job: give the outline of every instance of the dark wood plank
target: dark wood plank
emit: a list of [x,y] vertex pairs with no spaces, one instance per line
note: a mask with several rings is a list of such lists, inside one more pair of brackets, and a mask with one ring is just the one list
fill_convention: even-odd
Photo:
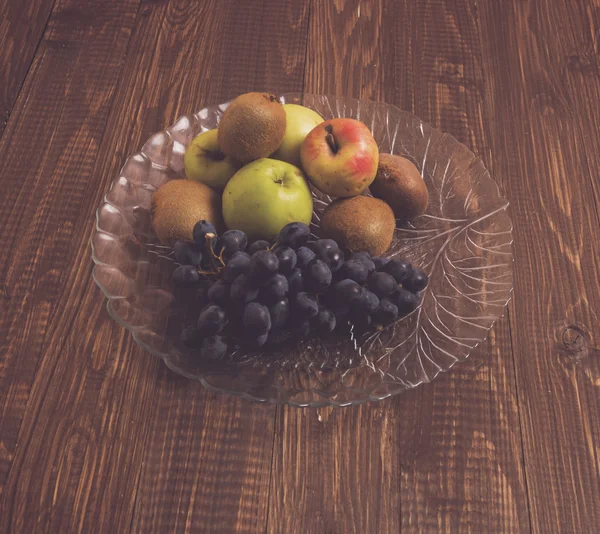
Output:
[[440,376],[429,386],[406,393],[398,401],[402,419],[400,423],[401,465],[402,532],[529,532],[527,495],[521,459],[521,447],[518,417],[518,398],[515,393],[514,375],[511,370],[510,354],[502,354],[501,347],[511,345],[506,323],[495,326],[485,344],[463,364],[459,364],[447,375]]
[[[127,74],[118,90],[114,111],[115,124],[125,122],[130,125],[110,140],[108,153],[135,151],[149,135],[172,122],[180,114],[195,111],[207,104],[221,102],[247,90],[266,89],[281,92],[301,90],[306,37],[307,10],[294,3],[266,2],[262,5],[215,2],[203,3],[201,8],[183,0],[152,8],[148,21],[137,29],[124,69]],[[146,377],[162,395],[146,406],[156,414],[146,436],[147,444],[138,486],[132,532],[187,531],[191,528],[204,532],[263,532],[266,518],[275,411],[274,407],[251,404],[244,400],[210,394],[197,383],[180,381],[174,386],[172,373],[161,368],[158,374],[152,369]],[[134,404],[140,401],[134,397],[128,403]]]
[[[99,397],[110,403],[123,394],[123,382],[103,391],[97,372],[103,358],[91,364],[87,358],[94,349],[88,316],[79,329],[75,351],[66,342],[77,316],[77,307],[89,282],[89,219],[100,194],[89,181],[132,29],[138,14],[138,1],[58,2],[0,145],[3,164],[0,245],[9,252],[0,265],[0,280],[4,289],[0,311],[0,531],[76,531],[80,526],[77,514],[86,505],[93,478],[81,474],[108,421],[94,418]],[[98,340],[106,354],[117,352],[123,340],[100,329]],[[112,512],[118,522],[121,511]],[[107,365],[107,375],[116,370]]]
[[[402,416],[400,431],[403,448],[402,475],[402,531],[460,532],[471,529],[475,532],[523,532],[529,530],[528,507],[522,457],[517,391],[513,369],[511,336],[508,321],[502,319],[494,327],[487,340],[468,360],[420,391],[411,392],[399,399]],[[483,83],[486,76],[481,64],[483,34],[479,31],[476,2],[429,1],[416,3],[395,3],[397,15],[393,35],[411,36],[395,41],[394,67],[401,82],[395,90],[394,99],[428,122],[453,135],[480,156],[495,178],[497,173],[484,124],[490,119],[485,113]]]
[[[595,532],[600,521],[600,468],[597,457],[600,440],[599,386],[600,362],[591,348],[598,344],[600,297],[597,290],[600,270],[600,243],[598,239],[598,213],[594,203],[593,181],[597,181],[597,155],[590,150],[597,141],[585,141],[599,114],[587,100],[598,88],[598,77],[581,66],[592,60],[600,21],[597,9],[588,4],[559,0],[552,2],[526,3],[516,1],[479,3],[482,35],[486,35],[483,69],[495,74],[485,79],[488,137],[496,164],[496,175],[508,192],[513,208],[516,277],[511,319],[523,430],[526,474],[531,507],[532,528],[536,532]],[[564,329],[573,324],[590,334],[571,345],[576,338]]]
[[[59,0],[26,79],[34,41],[18,32],[25,54],[13,65],[12,94],[13,103],[26,80],[0,143],[3,195],[0,201],[0,249],[9,252],[0,263],[0,532],[111,532],[144,531],[267,532],[593,532],[600,521],[599,398],[598,239],[600,189],[594,169],[600,164],[598,97],[600,93],[595,43],[600,24],[599,10],[583,3],[545,2],[354,1],[250,3],[208,1],[192,5],[188,1]],[[309,33],[305,90],[375,98],[400,105],[452,134],[480,154],[513,203],[517,278],[509,319],[499,322],[477,355],[433,383],[381,404],[337,410],[276,409],[205,392],[198,384],[178,378],[135,346],[128,335],[107,316],[101,294],[90,281],[89,239],[95,207],[126,156],[139,148],[146,137],[184,113],[252,89],[295,91],[302,87],[307,29]],[[43,15],[37,14],[30,30],[41,35]]]
[[[19,256],[5,268],[6,289],[11,298],[4,309],[7,355],[1,366],[7,399],[3,407],[3,466],[8,477],[2,491],[2,524],[16,528],[78,531],[183,530],[205,524],[204,531],[234,528],[241,532],[264,531],[272,441],[274,409],[208,393],[198,384],[179,379],[137,348],[103,311],[103,298],[90,281],[88,239],[93,227],[93,212],[127,154],[138,149],[147,136],[170,123],[181,113],[197,110],[206,103],[223,101],[245,90],[267,88],[282,92],[301,89],[306,35],[306,15],[303,7],[267,3],[259,9],[215,2],[192,5],[182,2],[142,4],[128,55],[106,54],[105,91],[94,96],[111,95],[112,110],[101,107],[93,124],[104,127],[105,136],[94,140],[94,154],[88,154],[91,168],[80,171],[71,167],[68,178],[49,172],[66,183],[52,203],[67,213],[57,220],[54,211],[27,227],[33,205],[22,201],[15,181],[16,216],[5,204],[2,214],[12,225],[3,233],[4,244],[21,243],[22,233],[49,233],[48,225],[66,225],[60,265],[52,256],[57,286],[51,294],[54,300],[43,309],[32,306],[15,316],[29,298],[30,279],[20,281],[20,267],[30,261],[39,243],[30,250],[23,246]],[[16,125],[1,148],[13,154],[9,169],[24,164],[22,135]],[[35,79],[26,93],[37,100],[21,103],[23,129],[31,124],[30,105],[51,107],[54,96],[37,95]],[[50,139],[50,152],[63,159],[73,152],[79,157],[83,150],[64,133]],[[89,69],[70,86],[79,100],[65,103],[65,117],[86,92],[96,90]],[[53,43],[60,52],[74,44],[51,33]],[[29,171],[31,185],[42,181],[40,166]],[[254,30],[267,15],[274,17],[261,33]],[[64,66],[67,76],[75,70],[79,55]],[[62,108],[44,124],[60,123]],[[115,94],[115,73],[122,78]],[[93,351],[93,363],[81,357]],[[73,109],[76,116],[86,116],[86,111]],[[57,95],[66,91],[57,81]],[[53,447],[43,446],[52,435]],[[123,19],[123,11],[113,15]],[[56,309],[69,310],[58,315]]]
[[52,10],[55,0],[4,0],[0,5],[0,71],[3,75],[0,79],[0,138],[7,123],[14,105],[45,29],[48,18]]
[[[400,531],[400,505],[398,497],[400,485],[400,458],[397,436],[397,421],[390,414],[390,404],[386,403],[337,409],[303,410],[282,407],[278,411],[278,427],[276,431],[268,532],[346,533],[357,532],[395,533]],[[312,1],[306,73],[304,90],[311,93],[338,94],[383,99],[386,85],[393,82],[383,78],[384,46],[381,37],[385,29],[383,2],[318,2]]]
[[[548,43],[545,53],[546,57],[557,58],[561,69],[566,75],[564,79],[564,98],[568,102],[571,112],[578,118],[579,133],[578,140],[585,148],[585,158],[587,163],[584,170],[593,190],[596,209],[600,215],[600,182],[597,171],[600,161],[600,139],[591,133],[600,128],[600,109],[595,104],[600,95],[600,62],[597,57],[598,43],[598,33],[600,29],[600,11],[581,3],[570,5],[562,2],[556,12],[559,17],[567,15],[571,21],[565,38]],[[600,338],[592,332],[586,332],[586,345],[590,350],[589,354],[597,354],[597,350],[600,346]],[[558,22],[541,17],[540,22],[544,28],[555,27]]]
[[[385,404],[374,406],[360,406],[343,409],[301,410],[285,408],[279,410],[274,459],[268,532],[398,532],[400,528],[400,515],[397,497],[400,480],[400,473],[395,424]],[[383,85],[377,63],[382,61],[382,45],[378,38],[382,22],[382,2],[365,3],[354,2],[328,3],[312,2],[308,56],[304,91],[328,94],[343,94],[380,98]],[[363,12],[359,19],[359,4]]]
[[[279,412],[279,426],[286,434],[277,433],[269,524],[269,532],[383,532],[457,532],[470,528],[475,532],[523,532],[529,529],[510,335],[507,321],[501,321],[475,356],[435,382],[378,405],[321,411],[321,415],[284,409]],[[456,136],[488,160],[489,151],[483,129],[480,58],[481,46],[475,21],[476,13],[469,5],[441,1],[347,2],[313,3],[305,90],[372,98],[397,104]]]
[[[65,334],[74,315],[71,287],[65,283],[78,254],[87,253],[86,237],[81,234],[80,206],[90,194],[87,178],[92,168],[108,113],[110,101],[137,12],[137,3],[120,1],[89,3],[63,1],[58,3],[40,47],[39,54],[0,144],[0,152],[3,163],[3,193],[0,208],[0,245],[11,252],[0,265],[0,279],[5,291],[0,303],[1,387],[0,424],[3,445],[0,449],[0,486],[4,500],[10,495],[4,486],[9,470],[13,465],[15,449],[36,371],[42,355],[52,343],[58,358],[62,342],[56,334]],[[1,513],[3,520],[10,519],[10,514]],[[93,23],[89,22],[90,12],[94,12]],[[65,12],[70,17],[65,24]]]
[[300,409],[285,407],[278,410],[268,527],[267,532],[346,533],[399,533],[401,523],[399,494],[401,471],[396,418],[390,415],[390,403],[385,402],[371,406],[356,406],[345,408]]

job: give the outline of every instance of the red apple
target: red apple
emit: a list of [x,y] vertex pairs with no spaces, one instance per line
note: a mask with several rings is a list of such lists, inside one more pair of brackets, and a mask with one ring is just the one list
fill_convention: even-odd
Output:
[[325,121],[314,128],[306,137],[301,148],[301,158],[302,166],[313,185],[321,191],[331,196],[338,197],[351,197],[361,194],[373,181],[377,172],[379,156],[378,147],[368,127],[358,120],[347,118],[337,118]]

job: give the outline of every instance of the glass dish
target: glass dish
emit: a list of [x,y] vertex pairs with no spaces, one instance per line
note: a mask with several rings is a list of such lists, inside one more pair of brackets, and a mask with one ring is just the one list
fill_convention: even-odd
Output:
[[[484,340],[495,321],[502,316],[511,295],[513,280],[512,224],[507,212],[508,204],[483,164],[465,145],[392,105],[348,98],[305,94],[282,95],[281,101],[307,105],[325,118],[348,117],[359,119],[369,126],[382,152],[402,155],[412,160],[421,172],[430,193],[429,209],[423,217],[397,228],[394,242],[387,255],[405,258],[428,273],[431,280],[418,310],[386,329],[357,338],[350,332],[349,336],[308,340],[276,353],[248,353],[236,350],[221,362],[200,362],[176,346],[177,331],[186,319],[172,312],[172,297],[169,277],[175,265],[170,258],[170,250],[159,245],[151,228],[148,212],[152,193],[165,182],[183,175],[183,157],[187,144],[200,132],[217,127],[227,104],[208,107],[195,114],[181,117],[173,126],[152,136],[139,152],[128,159],[98,209],[96,231],[92,237],[93,277],[108,299],[107,308],[112,317],[131,332],[136,343],[162,360],[175,372],[200,382],[207,388],[262,401],[297,406],[341,406],[382,399],[427,382],[469,356],[472,349]],[[331,199],[315,191],[315,222]]]

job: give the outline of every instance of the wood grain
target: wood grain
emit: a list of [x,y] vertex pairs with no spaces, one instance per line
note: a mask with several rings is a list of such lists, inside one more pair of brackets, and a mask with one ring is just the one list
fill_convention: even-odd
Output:
[[[151,530],[188,530],[202,524],[204,532],[235,528],[242,532],[263,531],[272,442],[274,409],[208,393],[196,384],[182,381],[134,348],[129,336],[119,330],[103,310],[103,301],[89,279],[87,239],[78,234],[64,243],[76,251],[73,268],[61,282],[71,289],[57,304],[63,306],[75,301],[74,315],[58,316],[50,325],[57,333],[43,349],[44,355],[37,373],[33,359],[29,376],[21,370],[17,354],[3,364],[8,391],[6,409],[13,419],[9,434],[15,440],[21,427],[22,446],[13,454],[13,442],[4,445],[9,476],[3,494],[3,521],[17,530],[34,522],[41,528],[96,531]],[[240,8],[230,3],[225,11],[216,8],[216,2],[205,3],[201,9],[186,2],[134,6],[135,34],[124,55],[107,55],[107,61],[119,66],[119,81],[109,76],[112,108],[102,124],[105,132],[89,172],[72,174],[77,177],[52,203],[67,202],[73,187],[94,192],[87,198],[76,200],[80,218],[77,228],[88,237],[93,227],[93,210],[126,155],[140,147],[144,138],[172,122],[178,114],[199,109],[205,103],[225,100],[250,88],[247,84],[283,91],[300,90],[306,34],[306,12],[289,4],[270,9],[278,28],[267,25],[261,34],[253,29],[267,12]],[[242,55],[240,45],[226,46],[232,32],[241,30],[249,51]],[[32,389],[21,388],[22,394],[13,393],[15,375],[30,380],[37,376]],[[38,495],[40,514],[26,514],[25,495]],[[51,456],[40,446],[46,434],[61,436]],[[55,154],[71,149],[68,137],[51,138]],[[17,143],[20,133],[11,133],[4,146],[22,160]],[[93,340],[95,365],[77,359],[90,350],[90,335]],[[75,95],[94,91],[85,79],[77,84]],[[39,465],[41,477],[21,477],[33,465]],[[25,411],[24,422],[17,415],[16,396]],[[14,295],[15,286],[8,270],[6,288]],[[16,224],[4,239],[16,239],[15,232],[24,230]],[[219,61],[224,65],[220,80],[207,75],[220,69]],[[88,336],[79,335],[90,323],[96,326]],[[39,397],[27,403],[28,392],[39,393]],[[98,6],[91,5],[81,15],[90,15]],[[33,170],[31,180],[41,180],[38,169]],[[33,81],[33,88],[44,83],[42,76]],[[127,495],[126,501],[118,503],[120,495]],[[73,152],[85,152],[78,144]],[[13,324],[28,324],[15,318]],[[76,62],[65,66],[73,70]],[[22,219],[28,220],[25,207]]]
[[[331,0],[237,2],[233,0],[6,0],[0,3],[0,182],[0,532],[305,532],[309,533],[486,532],[595,532],[600,521],[600,299],[597,290],[600,280],[600,220],[599,61],[600,8],[594,2],[493,0]],[[469,360],[427,385],[382,403],[341,409],[301,410],[260,405],[208,392],[198,384],[178,377],[136,346],[129,335],[108,316],[101,293],[91,281],[89,243],[97,205],[128,154],[137,151],[147,137],[182,115],[249,90],[302,91],[377,99],[395,104],[458,138],[481,157],[510,201],[515,231],[515,294],[508,313]]]
[[[3,176],[0,242],[3,250],[10,250],[10,258],[0,266],[0,277],[5,289],[0,318],[1,357],[0,376],[0,530],[5,532],[64,531],[81,529],[80,514],[86,508],[94,480],[88,471],[90,455],[110,421],[97,419],[96,404],[102,399],[111,403],[125,392],[117,383],[107,390],[85,356],[94,351],[94,341],[106,342],[99,352],[119,354],[123,343],[113,325],[98,330],[98,340],[89,337],[89,317],[78,315],[78,308],[89,282],[89,217],[100,196],[97,185],[88,181],[110,108],[110,102],[137,14],[137,2],[80,2],[58,1],[0,145],[1,158],[9,172]],[[75,333],[72,329],[78,316],[82,325]],[[34,501],[38,507],[34,513],[27,506]],[[94,306],[100,311],[100,302],[96,297]],[[118,522],[121,513],[113,514]]]
[[600,418],[599,360],[584,352],[565,353],[563,339],[564,328],[574,324],[589,332],[598,332],[600,245],[598,238],[598,213],[593,201],[594,191],[581,134],[591,122],[584,113],[576,113],[565,80],[569,55],[576,47],[582,30],[589,32],[584,10],[578,12],[571,2],[552,2],[553,6],[515,2],[504,2],[501,9],[492,1],[480,6],[481,33],[486,35],[484,69],[495,74],[486,79],[489,140],[496,162],[496,175],[512,199],[515,245],[515,296],[511,310],[511,326],[523,427],[524,458],[534,532],[594,532],[600,522],[600,465],[598,461]]
[[[286,532],[328,533],[399,532],[401,520],[399,498],[400,474],[396,419],[389,417],[389,404],[357,406],[341,410],[323,409],[316,411],[302,411],[285,408],[278,408],[278,428],[276,432],[268,531],[273,533]],[[382,2],[312,2],[306,70],[305,92],[374,97],[373,88],[383,88],[388,80],[383,80],[376,64],[382,60],[383,51],[379,35],[383,24]]]
[[[356,407],[329,414],[325,423],[315,416],[285,409],[280,411],[280,423],[292,436],[277,433],[269,532],[373,532],[457,532],[470,528],[475,532],[520,532],[529,530],[528,515],[510,337],[506,320],[498,325],[479,354],[447,376],[439,377],[434,383],[377,406]],[[481,51],[473,10],[466,4],[459,6],[438,0],[417,3],[351,2],[320,3],[313,5],[305,89],[310,92],[330,93],[383,100],[413,111],[482,154],[487,152],[487,141],[483,133],[482,95],[477,90],[482,86]],[[293,517],[284,512],[290,508],[298,511]]]
[[[172,2],[153,13],[146,27],[136,35],[124,70],[130,74],[119,89],[116,108],[122,110],[116,117],[129,116],[128,124],[143,123],[145,130],[140,138],[139,129],[124,129],[121,141],[125,147],[133,143],[132,149],[140,145],[144,137],[172,122],[180,114],[200,109],[206,104],[225,101],[239,93],[254,89],[268,89],[282,92],[301,89],[306,33],[306,12],[292,3],[259,7],[220,2],[206,3],[201,11],[185,1]],[[274,407],[249,404],[243,400],[209,394],[192,382],[171,389],[172,373],[161,370],[154,387],[168,392],[153,409],[162,415],[151,426],[140,478],[132,527],[135,532],[193,531],[210,532],[264,532],[268,501],[268,485],[273,441]],[[135,41],[151,36],[157,40],[150,61],[144,44]],[[130,103],[130,94],[139,94],[142,98],[132,107]],[[147,72],[147,79],[140,83],[138,73]],[[135,115],[141,110],[151,110],[149,114]],[[258,30],[260,20],[270,20]],[[163,80],[175,80],[166,87]],[[200,44],[193,36],[203,36]],[[236,34],[240,41],[231,38]]]
[[[89,193],[88,184],[83,178],[90,172],[106,118],[111,91],[118,76],[120,62],[106,52],[123,55],[128,41],[128,33],[135,19],[137,7],[121,2],[110,4],[107,12],[98,6],[94,23],[80,33],[64,23],[64,13],[74,6],[68,2],[59,2],[39,50],[40,58],[25,83],[25,97],[19,98],[0,144],[1,159],[9,172],[2,177],[3,195],[0,210],[0,242],[3,250],[10,250],[9,261],[0,264],[0,276],[7,295],[1,302],[0,330],[2,362],[0,377],[2,399],[0,424],[2,440],[0,468],[0,488],[3,488],[10,468],[16,474],[13,456],[36,372],[46,350],[51,345],[59,355],[62,340],[75,314],[77,298],[64,283],[69,277],[83,279],[83,272],[71,268],[89,234],[81,235],[81,229],[88,222],[78,209]],[[45,147],[55,141],[55,146],[49,150],[37,150],[34,146]],[[57,322],[64,318],[63,328],[59,330]],[[73,175],[82,177],[79,181],[71,182]],[[2,513],[3,520],[10,518],[10,514]]]
[[[402,446],[402,531],[473,532],[522,532],[530,529],[519,423],[518,397],[513,368],[511,335],[507,320],[501,320],[494,327],[485,343],[463,364],[458,366],[447,376],[440,377],[422,391],[410,392],[396,401],[401,415],[399,426]],[[478,30],[476,2],[451,3],[433,0],[407,4],[392,29],[393,35],[410,35],[410,40],[395,40],[395,78],[402,81],[391,98],[442,130],[450,133],[480,156],[495,177],[494,160],[483,125],[489,120],[485,113],[483,83],[486,75],[482,67],[481,35]]]
[[54,4],[54,0],[4,0],[0,5],[0,71],[2,75],[0,79],[0,138],[7,123],[21,87],[30,67],[39,43],[42,38],[47,21]]

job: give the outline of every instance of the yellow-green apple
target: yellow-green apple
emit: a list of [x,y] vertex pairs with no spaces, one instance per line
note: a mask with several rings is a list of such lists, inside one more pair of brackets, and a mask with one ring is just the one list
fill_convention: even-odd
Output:
[[232,177],[225,188],[222,198],[223,215],[227,229],[239,229],[245,232],[251,240],[270,239],[276,236],[285,225],[291,222],[302,222],[308,225],[312,219],[313,204],[311,192],[306,177],[300,169],[286,162],[267,158],[262,158],[245,165]]
[[377,145],[368,127],[358,120],[347,118],[335,118],[324,122],[314,128],[306,137],[301,147],[301,158],[302,166],[312,184],[324,193],[336,197],[349,197],[361,194],[373,181],[377,173],[379,154]]
[[282,141],[278,149],[272,154],[272,158],[285,161],[299,167],[301,166],[300,151],[302,143],[307,135],[314,127],[323,122],[323,118],[319,114],[307,107],[295,104],[283,104],[286,115],[286,130]]
[[240,166],[232,159],[224,155],[219,146],[217,137],[218,133],[217,128],[203,132],[194,138],[186,150],[184,157],[184,164],[186,176],[191,179],[201,182],[218,191],[222,191],[229,180],[236,173]]

